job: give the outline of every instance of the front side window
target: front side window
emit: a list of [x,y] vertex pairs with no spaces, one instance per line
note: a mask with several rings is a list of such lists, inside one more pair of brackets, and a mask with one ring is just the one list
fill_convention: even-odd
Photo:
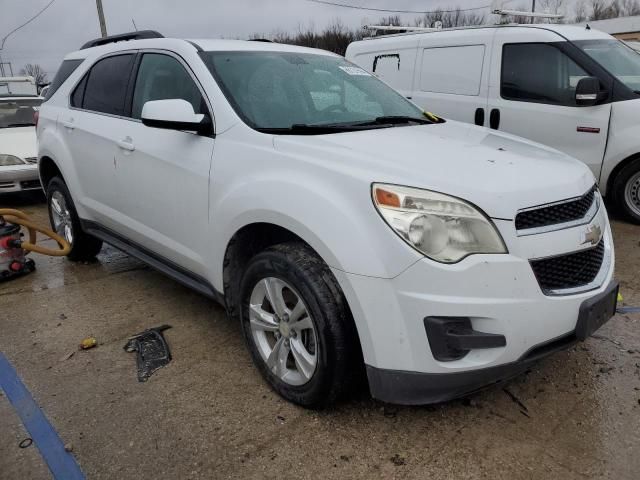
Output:
[[371,122],[371,128],[381,127],[379,120],[383,117],[408,118],[414,119],[419,123],[424,121],[423,111],[369,73],[339,57],[315,54],[261,51],[257,52],[203,52],[202,57],[221,87],[231,105],[247,124],[261,131],[290,129],[300,127],[354,127],[363,128]]
[[199,89],[192,78],[179,61],[169,55],[150,53],[143,56],[139,68],[133,96],[132,118],[140,119],[144,104],[149,101],[171,99],[182,99],[188,101],[193,107],[195,113],[207,113],[206,105]]
[[[125,102],[128,84],[135,56],[131,54],[124,54],[105,58],[97,62],[91,69],[87,78],[82,101],[82,108],[88,110],[121,116],[127,115]],[[74,90],[72,102],[78,92]],[[76,89],[83,86],[83,81]]]
[[615,39],[609,40],[598,40],[576,41],[574,43],[587,54],[628,87],[636,93],[640,93],[640,55],[634,50]]
[[590,75],[558,48],[550,44],[542,44],[509,44],[504,46],[503,51],[501,86],[501,94],[503,98],[510,100],[568,106],[576,106],[575,95],[576,87],[580,79]]
[[35,126],[34,114],[41,104],[43,100],[38,98],[26,99],[0,99],[0,128],[12,128],[30,126]]

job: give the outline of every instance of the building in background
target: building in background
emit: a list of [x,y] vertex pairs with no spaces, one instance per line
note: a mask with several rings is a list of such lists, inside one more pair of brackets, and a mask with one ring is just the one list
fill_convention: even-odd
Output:
[[582,23],[583,26],[587,24],[592,28],[602,31],[627,42],[640,42],[640,16],[633,16],[629,17],[622,17],[604,20],[591,21]]

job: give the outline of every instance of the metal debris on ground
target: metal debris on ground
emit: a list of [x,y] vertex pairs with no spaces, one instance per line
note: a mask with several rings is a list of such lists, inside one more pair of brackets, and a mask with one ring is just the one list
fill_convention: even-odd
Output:
[[172,327],[169,325],[161,325],[163,326],[148,329],[141,333],[131,337],[124,347],[124,350],[128,352],[137,352],[137,369],[139,382],[144,382],[158,369],[168,364],[171,360],[171,353],[162,332]]

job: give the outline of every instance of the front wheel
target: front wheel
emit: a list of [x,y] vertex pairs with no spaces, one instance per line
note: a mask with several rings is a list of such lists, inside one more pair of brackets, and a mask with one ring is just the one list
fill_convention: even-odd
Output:
[[352,375],[359,370],[357,366],[354,328],[342,292],[328,267],[308,246],[298,243],[286,243],[271,247],[253,258],[246,269],[241,285],[241,318],[243,333],[254,363],[270,386],[287,400],[306,407],[322,407],[335,401],[351,383]]
[[48,211],[51,225],[54,231],[67,240],[71,246],[71,250],[67,256],[71,261],[86,261],[94,259],[100,251],[102,247],[102,241],[84,232],[81,227],[79,218],[69,191],[64,181],[59,177],[54,177],[47,186],[46,194]]
[[620,211],[633,223],[640,224],[640,158],[636,158],[624,167],[615,178],[612,186],[615,202]]

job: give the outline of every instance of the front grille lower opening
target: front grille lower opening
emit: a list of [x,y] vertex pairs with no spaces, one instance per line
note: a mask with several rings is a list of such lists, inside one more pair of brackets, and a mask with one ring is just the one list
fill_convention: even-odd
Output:
[[543,259],[529,261],[540,286],[545,294],[552,291],[576,288],[588,285],[595,280],[602,267],[605,252],[604,237],[597,246],[591,249],[569,254]]

